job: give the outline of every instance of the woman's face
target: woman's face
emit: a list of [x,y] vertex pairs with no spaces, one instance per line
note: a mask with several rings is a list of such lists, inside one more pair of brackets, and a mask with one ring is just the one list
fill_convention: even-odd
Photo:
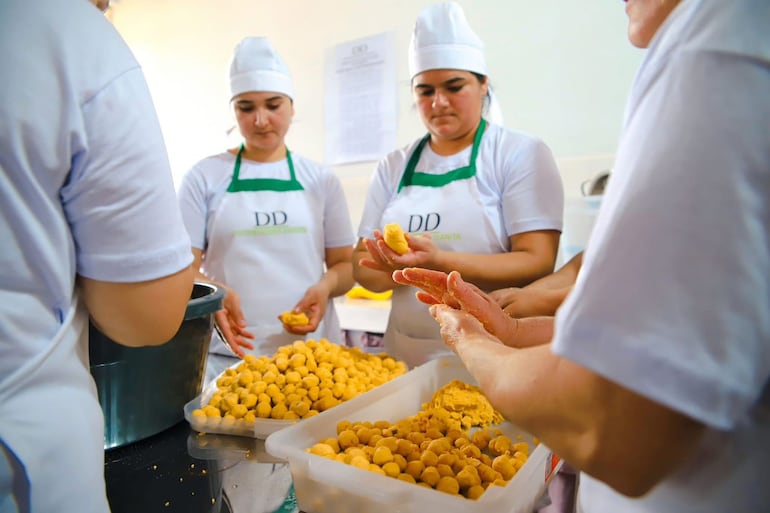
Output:
[[438,69],[423,72],[415,76],[412,81],[413,92],[421,119],[433,137],[440,140],[452,140],[461,138],[476,128],[480,121],[483,101],[487,93],[486,77],[482,83],[472,72],[449,69]]
[[641,48],[647,48],[654,35],[669,15],[678,4],[680,0],[626,0],[626,12],[629,19],[628,32],[628,36],[631,43],[635,46]]
[[232,102],[235,115],[241,134],[245,141],[248,148],[264,152],[271,152],[283,145],[285,136],[288,131],[294,112],[293,104],[290,98],[283,94],[271,92],[247,92],[236,96]]

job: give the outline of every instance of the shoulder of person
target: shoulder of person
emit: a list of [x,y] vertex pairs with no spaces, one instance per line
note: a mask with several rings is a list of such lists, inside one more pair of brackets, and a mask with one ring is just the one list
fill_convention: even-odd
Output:
[[291,157],[297,178],[307,191],[308,187],[312,190],[316,190],[322,194],[327,194],[337,188],[341,188],[341,180],[331,167],[298,154],[292,152]]
[[311,159],[293,151],[290,154],[295,169],[301,167],[304,171],[319,174],[332,173],[331,167],[315,160]]
[[217,174],[222,172],[226,172],[232,174],[234,163],[237,156],[228,151],[224,151],[216,154],[207,156],[194,163],[188,172],[193,172],[205,174]]
[[377,168],[382,170],[391,169],[397,169],[400,173],[404,168],[408,160],[422,139],[421,137],[388,153],[378,162]]
[[770,59],[770,40],[767,36],[770,19],[770,4],[765,0],[745,0],[726,2],[719,0],[701,0],[681,3],[665,21],[652,40],[642,69],[651,68],[646,74],[652,75],[672,60],[675,55],[685,55],[689,58],[711,54],[731,57],[747,56],[761,60]]
[[493,147],[495,152],[508,156],[523,151],[528,151],[537,152],[548,148],[547,144],[540,138],[526,132],[512,129],[493,124],[489,124],[486,129],[482,142]]
[[330,166],[308,158],[296,153],[292,152],[291,157],[295,171],[300,179],[305,179],[322,180],[333,179],[338,180],[337,176]]
[[204,182],[207,184],[212,185],[217,183],[232,176],[235,158],[228,150],[223,152],[205,157],[193,164],[184,175],[184,181],[190,180]]
[[739,0],[728,2],[717,0],[703,0],[695,2],[682,2],[667,20],[661,30],[661,34],[673,34],[672,39],[688,50],[724,51],[730,53],[767,57],[770,56],[770,40],[767,36],[770,19],[770,4],[765,0]]
[[[86,90],[85,94],[97,94],[112,82],[128,78],[127,73],[131,71],[141,71],[141,67],[128,45],[115,28],[96,7],[89,2],[53,2],[49,0],[44,7],[44,12],[38,20],[42,27],[43,33],[57,33],[62,37],[55,42],[57,46],[52,52],[51,56],[61,60],[56,67],[65,66],[71,71],[70,79],[94,89],[90,91]],[[48,23],[54,24],[50,32],[44,26]],[[83,100],[88,101],[87,95]]]

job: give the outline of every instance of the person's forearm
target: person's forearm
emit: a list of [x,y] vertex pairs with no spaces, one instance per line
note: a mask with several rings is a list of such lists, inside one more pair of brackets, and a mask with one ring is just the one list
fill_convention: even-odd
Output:
[[549,345],[517,350],[480,338],[466,337],[455,346],[457,352],[491,402],[507,419],[536,436],[573,466],[598,478],[622,493],[633,496],[644,494],[676,467],[697,442],[702,429],[700,425],[688,419],[596,375],[584,368],[553,354]]
[[352,260],[353,270],[353,280],[372,292],[382,292],[394,289],[397,285],[392,279],[389,273],[387,273],[362,266],[359,263],[360,259],[365,258],[371,258],[369,253],[366,249],[354,251]]
[[508,346],[521,348],[547,344],[552,340],[554,331],[554,317],[530,317],[517,319],[515,323],[516,328],[514,332],[508,335],[509,340],[502,340]]
[[539,315],[543,315],[554,316],[556,312],[574,286],[571,284],[569,285],[557,288],[541,288],[534,290],[530,287],[525,287],[524,291],[530,294],[537,294],[540,300]]
[[318,282],[329,291],[329,298],[337,297],[344,294],[352,288],[354,284],[351,262],[339,262],[328,268],[326,272]]
[[[582,259],[583,253],[581,252],[574,256],[565,264],[555,272],[531,283],[527,288],[561,289],[566,287],[570,287],[575,283],[577,276],[582,264]],[[565,296],[568,291],[565,291]]]
[[430,268],[448,273],[452,271],[459,271],[465,280],[474,284],[483,290],[492,290],[506,287],[517,286],[522,287],[552,272],[554,263],[552,259],[542,257],[526,251],[517,251],[493,254],[475,254],[441,251]]

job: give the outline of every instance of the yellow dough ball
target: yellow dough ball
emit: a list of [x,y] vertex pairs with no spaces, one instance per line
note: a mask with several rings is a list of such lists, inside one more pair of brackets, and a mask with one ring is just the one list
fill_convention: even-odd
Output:
[[389,223],[384,226],[383,235],[384,240],[391,249],[400,255],[407,253],[410,250],[403,230],[398,223]]

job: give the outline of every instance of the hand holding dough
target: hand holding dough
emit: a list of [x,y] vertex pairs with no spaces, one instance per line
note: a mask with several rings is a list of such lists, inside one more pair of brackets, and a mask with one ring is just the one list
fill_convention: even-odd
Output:
[[403,230],[398,223],[389,223],[384,226],[383,237],[386,244],[394,251],[400,255],[407,253],[410,250]]

